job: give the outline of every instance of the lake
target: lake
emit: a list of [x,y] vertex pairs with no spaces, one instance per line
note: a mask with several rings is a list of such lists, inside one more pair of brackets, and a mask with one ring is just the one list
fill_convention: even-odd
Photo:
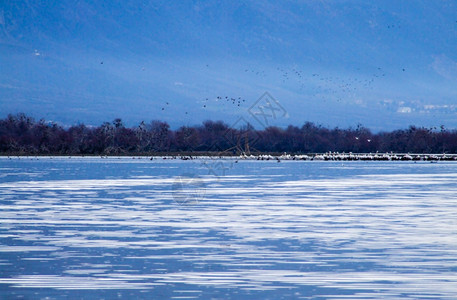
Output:
[[457,298],[457,163],[399,162],[238,161],[234,159],[214,159],[180,160],[121,157],[102,158],[60,157],[0,157],[0,298],[53,299],[65,298],[106,299],[118,298],[177,299],[269,299],[292,298],[300,299]]

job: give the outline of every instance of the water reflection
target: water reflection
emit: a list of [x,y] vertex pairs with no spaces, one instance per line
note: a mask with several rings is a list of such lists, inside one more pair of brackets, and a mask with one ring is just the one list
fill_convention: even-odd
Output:
[[[209,176],[198,162],[165,162],[149,161],[126,163],[127,159],[105,160],[104,159],[42,160],[38,163],[1,160],[1,168],[8,168],[9,175],[0,179],[0,246],[1,260],[0,297],[32,297],[50,294],[61,296],[76,290],[81,297],[88,297],[193,298],[269,298],[318,296],[324,298],[457,297],[457,174],[456,164],[348,163],[342,166],[337,163],[293,162],[288,163],[240,162],[223,177]],[[173,186],[179,176],[194,171],[204,183],[204,197],[187,205],[175,202]],[[38,169],[45,170],[38,176]]]

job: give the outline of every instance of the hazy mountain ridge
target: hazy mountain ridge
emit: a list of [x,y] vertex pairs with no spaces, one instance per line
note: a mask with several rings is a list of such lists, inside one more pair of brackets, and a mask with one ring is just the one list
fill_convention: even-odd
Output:
[[[106,4],[87,1],[21,2],[7,1],[0,6],[0,67],[5,71],[0,74],[0,109],[4,115],[23,111],[36,116],[71,124],[79,122],[96,124],[123,114],[127,123],[135,124],[143,118],[164,119],[174,126],[197,124],[208,118],[223,119],[231,124],[266,91],[270,92],[290,111],[288,120],[278,120],[278,125],[299,124],[306,120],[325,123],[330,126],[349,126],[360,122],[377,130],[405,127],[409,124],[456,127],[454,113],[445,107],[455,101],[457,94],[454,88],[457,74],[455,1],[440,2],[388,3],[383,1],[319,2],[291,2],[253,1],[245,3],[226,1],[153,2],[117,1]],[[216,100],[218,96],[242,97],[248,100],[244,107],[223,107]],[[166,102],[173,103],[165,110],[161,110]],[[210,101],[204,108],[202,103],[207,97]],[[442,107],[442,111],[423,107]]]

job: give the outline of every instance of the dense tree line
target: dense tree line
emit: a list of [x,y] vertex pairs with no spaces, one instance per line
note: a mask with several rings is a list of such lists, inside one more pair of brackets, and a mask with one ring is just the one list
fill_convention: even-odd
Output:
[[244,151],[256,152],[297,153],[348,152],[360,153],[379,152],[422,153],[457,153],[457,130],[421,128],[412,126],[407,129],[374,134],[368,129],[360,125],[355,128],[342,129],[338,128],[331,129],[308,122],[300,127],[290,125],[286,128],[270,127],[258,131],[248,125],[243,128],[232,128],[220,121],[205,121],[202,125],[190,127],[185,126],[173,131],[168,124],[162,121],[142,122],[137,126],[132,128],[125,127],[121,119],[116,119],[112,122],[106,122],[97,127],[78,125],[67,128],[41,120],[37,121],[24,114],[9,115],[0,121],[0,153],[6,155],[25,155],[29,154],[68,155],[151,154],[213,152],[213,153],[238,154]]

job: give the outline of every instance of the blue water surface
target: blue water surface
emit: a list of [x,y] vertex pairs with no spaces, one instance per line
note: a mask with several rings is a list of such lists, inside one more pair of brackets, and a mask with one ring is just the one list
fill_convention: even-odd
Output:
[[391,162],[248,161],[232,159],[207,159],[183,160],[122,157],[101,158],[53,157],[0,157],[0,298],[53,299],[71,298],[98,299],[128,298],[157,299],[270,299],[293,298],[300,299],[457,298],[457,163]]

